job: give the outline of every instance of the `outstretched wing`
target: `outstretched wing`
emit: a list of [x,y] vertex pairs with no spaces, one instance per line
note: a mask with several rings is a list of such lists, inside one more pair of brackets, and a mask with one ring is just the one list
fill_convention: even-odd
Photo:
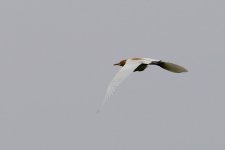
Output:
[[176,64],[172,64],[174,63],[160,61],[160,63],[158,65],[162,68],[172,72],[177,73],[188,72],[188,70],[183,67]]
[[105,97],[97,112],[100,112],[104,105],[110,98],[113,94],[118,86],[135,70],[142,62],[137,60],[132,60],[128,59],[126,62],[126,63],[114,77],[110,83],[108,87],[106,92]]

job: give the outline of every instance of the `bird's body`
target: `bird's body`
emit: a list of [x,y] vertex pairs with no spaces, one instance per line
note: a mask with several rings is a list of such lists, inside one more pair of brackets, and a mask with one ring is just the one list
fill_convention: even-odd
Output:
[[122,68],[120,70],[114,77],[110,83],[107,89],[105,97],[103,102],[98,110],[98,112],[102,109],[106,101],[108,101],[110,97],[115,91],[118,86],[133,72],[140,72],[145,70],[148,66],[149,65],[157,65],[164,69],[176,73],[188,72],[187,71],[185,68],[178,65],[172,63],[166,62],[159,60],[148,58],[129,58],[131,59],[126,59],[122,60],[118,63],[114,64],[115,65],[122,66]]

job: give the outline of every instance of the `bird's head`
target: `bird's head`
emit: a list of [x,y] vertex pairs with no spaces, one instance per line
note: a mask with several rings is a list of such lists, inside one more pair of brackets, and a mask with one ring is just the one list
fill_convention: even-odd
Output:
[[117,63],[113,65],[124,66],[126,64],[126,60],[122,60],[118,63]]

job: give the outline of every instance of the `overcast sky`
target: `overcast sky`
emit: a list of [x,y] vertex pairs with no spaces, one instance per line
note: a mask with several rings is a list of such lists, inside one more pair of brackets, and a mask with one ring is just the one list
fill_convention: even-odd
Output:
[[[225,1],[219,0],[72,0],[0,0],[0,7],[0,134],[0,150],[7,150],[157,150],[225,150],[225,26]],[[120,68],[111,65],[125,58],[132,57],[148,57],[172,62],[186,67],[190,72],[182,74],[174,74],[155,66],[150,67],[144,72],[132,74],[117,90],[100,114],[96,114],[98,107],[103,100],[106,88],[111,79]]]

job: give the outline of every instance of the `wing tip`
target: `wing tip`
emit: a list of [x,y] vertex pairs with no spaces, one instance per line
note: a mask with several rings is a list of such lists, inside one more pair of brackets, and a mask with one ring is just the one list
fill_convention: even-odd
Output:
[[100,113],[102,110],[109,97],[110,96],[105,96],[104,100],[103,101],[97,110],[96,113]]

